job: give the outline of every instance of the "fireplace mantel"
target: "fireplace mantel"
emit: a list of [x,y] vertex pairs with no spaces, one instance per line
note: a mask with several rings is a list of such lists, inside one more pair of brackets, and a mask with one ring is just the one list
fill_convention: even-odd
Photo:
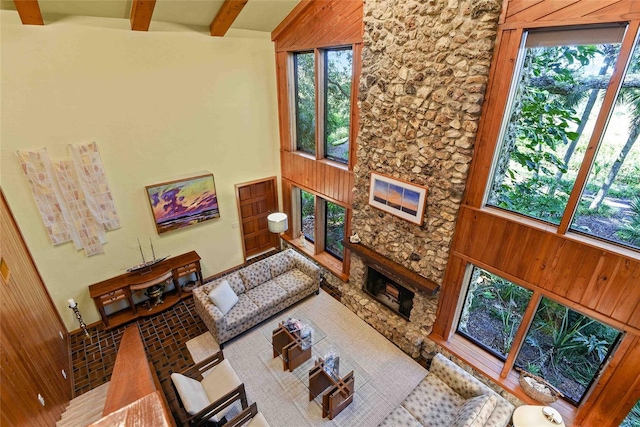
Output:
[[361,257],[369,265],[399,283],[429,296],[434,296],[438,291],[440,287],[438,284],[414,272],[367,247],[361,244],[355,244],[345,240],[343,246]]

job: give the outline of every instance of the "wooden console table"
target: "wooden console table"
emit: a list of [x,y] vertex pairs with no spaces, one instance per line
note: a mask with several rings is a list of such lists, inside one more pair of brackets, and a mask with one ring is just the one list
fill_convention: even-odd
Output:
[[291,372],[310,358],[312,349],[311,342],[306,349],[304,345],[304,339],[295,333],[292,333],[281,323],[278,328],[273,331],[272,337],[273,357],[281,356],[283,363],[283,370]]
[[[327,417],[331,420],[341,412],[345,408],[352,403],[355,389],[355,381],[353,370],[343,377],[329,374],[325,369],[325,361],[321,358],[317,358],[315,365],[309,372],[309,401],[311,401],[322,393],[322,414],[323,418]],[[339,357],[336,357],[335,363],[339,364]]]
[[[203,284],[200,262],[200,257],[195,251],[170,258],[144,269],[127,273],[89,286],[89,292],[101,316],[105,329],[110,329],[121,325],[140,317],[154,315],[172,306],[184,298],[179,279],[194,274],[199,285]],[[173,283],[175,289],[164,293],[164,302],[148,310],[143,307],[139,307],[142,303],[135,304],[132,296],[133,292],[140,291],[161,283],[169,283]],[[126,300],[127,307],[109,314],[105,310],[105,306]]]

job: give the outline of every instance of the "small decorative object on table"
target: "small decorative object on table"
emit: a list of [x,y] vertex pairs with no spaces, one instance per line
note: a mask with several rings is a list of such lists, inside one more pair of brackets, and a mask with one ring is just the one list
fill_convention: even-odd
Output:
[[546,404],[554,402],[560,397],[564,396],[560,391],[543,379],[526,371],[519,368],[515,369],[520,372],[519,381],[520,385],[528,396],[542,403]]
[[151,248],[153,259],[149,261],[146,261],[142,249],[139,239],[138,240],[139,248],[141,255],[142,259],[142,263],[136,265],[131,267],[125,271],[130,272],[136,271],[150,267],[168,258],[168,255],[161,258],[156,258],[151,238],[149,239]]
[[563,421],[562,417],[559,412],[555,409],[554,408],[546,406],[542,408],[542,412],[546,419],[555,424],[556,424],[560,425]]
[[184,284],[183,289],[182,287],[183,292],[192,292],[197,286],[197,282],[193,281],[189,281]]

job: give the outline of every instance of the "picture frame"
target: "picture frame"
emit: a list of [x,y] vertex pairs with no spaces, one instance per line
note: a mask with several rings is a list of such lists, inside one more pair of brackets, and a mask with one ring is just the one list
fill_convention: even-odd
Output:
[[394,215],[418,225],[422,225],[424,218],[424,213],[428,191],[426,187],[413,184],[409,182],[392,178],[372,171],[370,179],[369,204],[374,207]]
[[158,234],[185,227],[220,217],[214,178],[213,174],[206,174],[184,179],[175,180],[147,186],[145,188]]

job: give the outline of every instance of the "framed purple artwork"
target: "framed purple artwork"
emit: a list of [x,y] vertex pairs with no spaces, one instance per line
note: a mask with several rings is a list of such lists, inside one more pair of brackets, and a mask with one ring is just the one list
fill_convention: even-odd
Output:
[[172,181],[146,186],[146,190],[156,226],[158,234],[195,224],[215,218],[220,217],[213,174],[208,174],[186,179]]

